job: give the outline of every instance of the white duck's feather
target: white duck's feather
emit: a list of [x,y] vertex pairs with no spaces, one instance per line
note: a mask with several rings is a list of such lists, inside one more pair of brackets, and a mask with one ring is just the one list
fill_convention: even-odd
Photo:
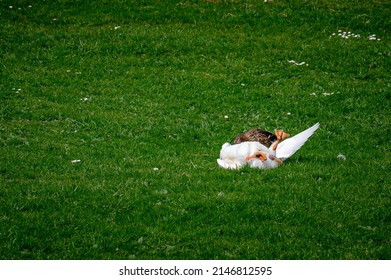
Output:
[[[238,144],[232,145],[226,142],[222,147],[220,154],[220,158],[216,160],[218,164],[221,168],[228,169],[239,169],[243,167],[248,164],[251,168],[268,169],[275,168],[282,164],[280,160],[275,157],[275,151],[270,148],[268,148],[262,144],[254,141],[255,142],[243,142]],[[249,155],[250,157],[259,152],[262,152],[266,156],[266,160],[260,160],[259,158],[255,157],[248,159]]]
[[264,161],[261,160],[257,158],[251,158],[248,163],[248,165],[252,168],[266,169],[270,169],[279,167],[282,163],[282,161],[281,161],[274,156],[274,151],[269,150],[269,151],[270,152],[266,153],[267,159]]
[[279,144],[276,150],[276,157],[283,161],[290,157],[299,150],[308,139],[319,127],[319,123],[316,123],[316,124],[300,133],[292,137],[288,138],[280,143]]
[[246,157],[254,154],[260,151],[267,152],[271,151],[265,146],[258,142],[243,142],[243,143],[232,145],[228,143],[223,144],[220,153],[220,157],[217,161],[220,167],[227,169],[239,169],[247,164]]

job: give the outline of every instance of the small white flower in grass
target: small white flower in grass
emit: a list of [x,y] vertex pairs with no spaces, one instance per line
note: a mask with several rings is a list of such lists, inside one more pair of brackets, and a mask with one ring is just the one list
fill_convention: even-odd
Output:
[[88,101],[90,99],[88,97],[84,97],[84,98],[79,99],[82,101]]
[[288,60],[288,62],[297,66],[301,66],[304,65],[308,66],[309,65],[304,62],[297,62],[294,60]]
[[377,34],[373,34],[369,36],[368,35],[368,39],[372,41],[379,41],[381,40],[377,38],[376,35]]
[[14,8],[12,7],[14,6],[9,6],[10,9]]
[[326,92],[322,94],[325,96],[329,96],[334,94],[334,92],[328,93]]
[[77,159],[75,160],[71,160],[72,165],[73,164],[76,164],[81,162],[81,160]]
[[152,169],[155,171],[159,171],[159,168],[155,167]]
[[287,112],[288,117],[290,115],[292,114],[289,112]]
[[143,237],[140,237],[137,242],[140,244],[143,243]]
[[242,84],[240,85],[244,87],[246,85],[244,83],[240,83]]
[[311,95],[309,96],[316,96],[318,95],[314,92],[309,94]]
[[229,116],[227,114],[226,116],[225,114],[224,119],[228,120]]
[[355,34],[355,33],[348,31],[346,31],[338,30],[338,34],[334,33],[332,33],[332,36],[338,35],[340,37],[344,39],[348,39],[352,37],[355,38],[359,38],[360,36],[359,34]]
[[346,160],[346,156],[340,153],[337,155],[338,160],[339,159]]
[[120,29],[118,28],[122,28],[119,26],[115,26],[114,29],[115,30]]
[[159,190],[154,191],[159,194],[165,195],[169,193],[168,192],[166,189],[163,189]]

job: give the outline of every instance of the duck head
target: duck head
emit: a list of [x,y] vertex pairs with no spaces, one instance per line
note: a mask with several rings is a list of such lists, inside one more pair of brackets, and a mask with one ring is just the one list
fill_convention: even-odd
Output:
[[272,161],[276,162],[278,165],[279,166],[283,164],[283,162],[278,158],[274,155],[273,154],[269,154],[269,159]]

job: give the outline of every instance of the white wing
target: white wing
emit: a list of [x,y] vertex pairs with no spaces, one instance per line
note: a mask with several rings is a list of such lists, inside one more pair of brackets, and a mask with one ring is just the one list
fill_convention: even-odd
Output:
[[218,165],[222,168],[227,169],[239,169],[246,164],[245,163],[242,159],[245,156],[240,155],[239,151],[238,151],[240,147],[239,145],[232,145],[228,143],[224,143],[226,144],[223,144],[220,152],[220,157],[217,161]]
[[308,139],[319,127],[319,123],[316,123],[316,124],[304,131],[298,134],[283,141],[279,144],[277,148],[276,153],[277,158],[278,158],[284,161],[285,160],[291,156],[300,149],[303,145]]

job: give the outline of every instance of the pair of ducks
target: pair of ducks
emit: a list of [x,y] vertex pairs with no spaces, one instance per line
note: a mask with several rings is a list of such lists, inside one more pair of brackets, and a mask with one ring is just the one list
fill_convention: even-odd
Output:
[[220,157],[217,161],[218,165],[225,169],[239,169],[247,165],[253,168],[266,169],[276,168],[281,165],[286,159],[290,157],[300,149],[308,139],[319,127],[319,123],[317,123],[311,127],[292,137],[288,138],[290,135],[282,130],[275,130],[275,134],[259,129],[251,129],[236,137],[234,141],[234,145],[227,143],[223,144],[220,153]]

